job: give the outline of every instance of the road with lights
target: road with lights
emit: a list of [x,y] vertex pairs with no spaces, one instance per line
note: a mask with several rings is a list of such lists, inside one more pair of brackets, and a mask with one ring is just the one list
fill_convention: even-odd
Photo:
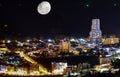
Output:
[[23,52],[20,52],[20,56],[22,57],[29,62],[33,64],[37,64],[36,65],[38,64],[39,66],[39,71],[40,71],[46,74],[50,74],[45,67],[44,67],[40,64],[38,63]]

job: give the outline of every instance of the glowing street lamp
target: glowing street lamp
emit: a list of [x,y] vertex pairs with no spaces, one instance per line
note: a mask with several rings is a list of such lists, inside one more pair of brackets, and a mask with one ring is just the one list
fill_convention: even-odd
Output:
[[29,44],[30,40],[29,39],[25,41],[27,41]]
[[52,42],[52,40],[50,39],[48,39],[48,42]]
[[7,40],[7,43],[11,43],[11,40]]
[[73,38],[69,40],[72,42],[76,40]]

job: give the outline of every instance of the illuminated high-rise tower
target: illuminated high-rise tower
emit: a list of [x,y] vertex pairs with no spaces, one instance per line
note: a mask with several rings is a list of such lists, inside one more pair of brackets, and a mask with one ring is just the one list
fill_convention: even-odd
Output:
[[92,19],[92,24],[90,34],[90,40],[92,43],[99,44],[101,41],[102,43],[102,33],[100,29],[100,19]]

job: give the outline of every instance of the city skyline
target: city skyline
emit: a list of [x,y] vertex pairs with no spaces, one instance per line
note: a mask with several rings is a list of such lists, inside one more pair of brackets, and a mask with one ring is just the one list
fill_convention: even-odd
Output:
[[32,0],[28,0],[24,1],[20,0],[16,1],[16,0],[11,1],[7,1],[1,0],[0,3],[0,24],[1,30],[0,34],[2,35],[6,34],[7,36],[10,35],[16,35],[23,36],[21,35],[28,36],[56,36],[60,35],[75,36],[89,36],[89,32],[91,29],[92,22],[91,21],[92,19],[99,18],[101,21],[101,29],[104,35],[105,34],[119,34],[120,17],[119,12],[120,14],[120,1],[116,0],[109,0],[105,1],[101,0],[96,1],[94,0],[91,1],[87,0],[75,0],[77,1],[69,0],[71,1],[57,0],[58,1],[47,0],[51,5],[51,10],[49,14],[45,15],[40,15],[37,11],[37,7],[39,3],[43,1],[44,0],[38,0],[36,1]]
[[103,77],[103,76],[110,77],[120,77],[120,25],[120,0],[11,0],[0,0],[0,76],[15,77],[24,77],[22,76],[29,77],[37,76],[44,77],[74,77]]

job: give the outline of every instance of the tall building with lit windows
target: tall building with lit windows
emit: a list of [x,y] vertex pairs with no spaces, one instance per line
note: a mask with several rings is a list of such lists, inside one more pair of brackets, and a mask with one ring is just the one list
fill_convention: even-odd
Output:
[[100,29],[100,19],[92,19],[92,24],[90,34],[90,41],[91,43],[100,44],[98,43],[102,42],[102,33]]

